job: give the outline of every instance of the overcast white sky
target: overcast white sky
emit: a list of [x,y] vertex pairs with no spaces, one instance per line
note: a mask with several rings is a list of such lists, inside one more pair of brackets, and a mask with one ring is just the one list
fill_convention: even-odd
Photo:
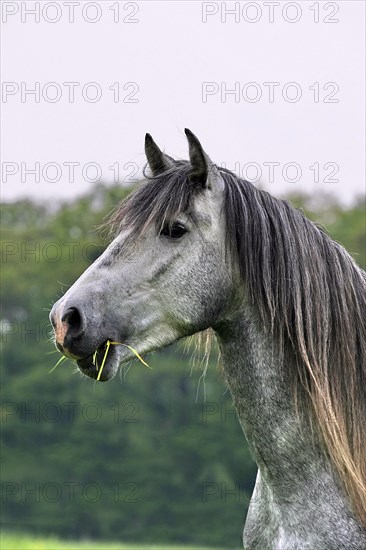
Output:
[[[198,136],[212,160],[238,172],[248,179],[259,178],[274,195],[289,189],[332,191],[346,201],[365,190],[365,113],[364,42],[365,3],[360,1],[314,2],[225,2],[155,2],[120,2],[103,0],[98,2],[1,2],[2,16],[2,200],[30,196],[43,199],[73,197],[90,189],[95,178],[111,181],[119,168],[119,180],[126,181],[144,164],[143,146],[145,133],[150,132],[161,147],[174,156],[187,158],[187,147],[183,129],[188,126]],[[25,92],[38,87],[37,96]]]

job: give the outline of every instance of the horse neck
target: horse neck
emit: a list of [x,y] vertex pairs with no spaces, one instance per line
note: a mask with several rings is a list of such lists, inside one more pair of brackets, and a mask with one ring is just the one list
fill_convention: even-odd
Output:
[[312,429],[308,415],[310,406],[305,395],[301,396],[295,409],[294,378],[297,374],[294,355],[286,354],[286,360],[281,360],[274,338],[261,328],[261,324],[255,314],[249,315],[247,309],[231,320],[221,324],[216,331],[223,359],[225,377],[233,398],[238,417],[262,476],[280,492],[288,495],[288,487],[296,491],[301,490],[301,484],[308,483],[310,472],[329,471],[329,464],[325,456],[321,451],[316,434]]
[[316,426],[311,427],[309,416],[310,404],[306,395],[300,395],[295,409],[293,384],[297,371],[294,356],[286,355],[285,361],[281,360],[273,337],[261,328],[258,316],[249,314],[249,308],[217,327],[215,329],[222,355],[225,376],[232,395],[239,420],[259,469],[257,480],[247,517],[244,533],[245,547],[258,548],[366,548],[366,534],[355,520],[340,483],[332,468],[319,440]]

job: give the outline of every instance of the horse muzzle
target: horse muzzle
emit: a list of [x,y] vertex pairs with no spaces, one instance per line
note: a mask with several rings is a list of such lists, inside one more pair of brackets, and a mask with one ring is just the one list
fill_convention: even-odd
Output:
[[[81,372],[90,377],[96,379],[99,373],[99,368],[103,360],[107,341],[117,340],[114,330],[107,334],[107,328],[100,318],[96,319],[97,314],[88,301],[85,305],[61,298],[53,307],[50,313],[50,320],[54,330],[56,346],[60,352],[70,358],[75,359]],[[111,348],[108,352],[100,381],[110,380],[116,374],[122,353],[121,349]]]

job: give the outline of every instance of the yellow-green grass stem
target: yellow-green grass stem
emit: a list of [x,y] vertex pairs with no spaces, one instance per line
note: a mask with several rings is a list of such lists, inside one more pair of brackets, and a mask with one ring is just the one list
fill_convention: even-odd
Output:
[[[118,342],[111,342],[109,339],[106,344],[106,347],[104,355],[100,369],[98,373],[97,381],[100,381],[101,376],[107,356],[111,345],[121,345],[126,347],[131,350],[134,354],[146,367],[151,368],[138,353],[134,348],[126,344],[125,344]],[[96,351],[92,359],[96,358]]]

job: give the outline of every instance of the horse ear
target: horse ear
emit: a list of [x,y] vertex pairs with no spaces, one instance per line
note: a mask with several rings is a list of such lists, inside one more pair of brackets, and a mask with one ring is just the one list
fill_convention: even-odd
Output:
[[148,164],[152,172],[153,176],[156,176],[170,167],[174,165],[174,161],[172,158],[161,151],[149,133],[147,133],[145,137],[145,153],[147,158]]
[[186,127],[185,132],[189,146],[189,155],[190,161],[192,168],[189,177],[194,180],[199,182],[203,187],[208,187],[208,174],[213,165],[212,161],[210,159],[203,149],[201,144],[196,136]]

